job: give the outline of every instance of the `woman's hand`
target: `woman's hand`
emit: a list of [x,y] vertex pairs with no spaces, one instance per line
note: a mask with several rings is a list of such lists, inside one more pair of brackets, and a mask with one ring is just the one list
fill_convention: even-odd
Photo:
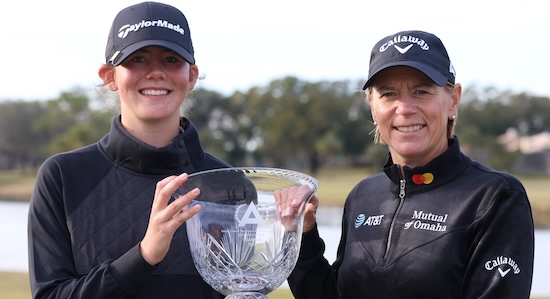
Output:
[[319,205],[319,201],[318,197],[314,194],[309,201],[306,206],[306,212],[305,210],[304,220],[303,231],[304,233],[310,231],[315,227],[316,223],[316,212]]
[[299,187],[291,187],[275,191],[274,194],[277,204],[277,219],[280,220],[287,230],[292,231],[296,229],[296,222],[299,215],[305,210],[303,229],[303,232],[307,232],[314,228],[316,220],[316,215],[315,215],[319,202],[317,197],[313,195],[310,200],[306,203],[307,198],[311,191],[308,185],[303,185]]
[[151,265],[155,265],[161,262],[165,257],[169,249],[174,234],[181,225],[200,210],[200,206],[197,205],[189,209],[184,208],[200,194],[200,190],[196,188],[174,200],[171,204],[167,204],[174,193],[181,185],[187,181],[189,175],[185,174],[177,176],[170,176],[158,182],[156,188],[147,230],[143,239],[140,244],[141,253],[144,259]]

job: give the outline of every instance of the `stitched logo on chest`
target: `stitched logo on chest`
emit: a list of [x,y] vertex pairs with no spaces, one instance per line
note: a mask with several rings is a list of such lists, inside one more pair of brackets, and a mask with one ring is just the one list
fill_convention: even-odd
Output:
[[425,213],[424,211],[420,211],[414,210],[412,217],[413,220],[408,222],[404,224],[404,229],[410,229],[408,228],[424,230],[442,232],[447,230],[447,225],[445,224],[448,218],[448,214],[441,215],[430,213]]
[[356,217],[355,222],[355,228],[359,228],[361,226],[366,226],[364,225],[371,226],[379,226],[382,222],[384,215],[379,215],[367,216],[363,214],[360,214]]

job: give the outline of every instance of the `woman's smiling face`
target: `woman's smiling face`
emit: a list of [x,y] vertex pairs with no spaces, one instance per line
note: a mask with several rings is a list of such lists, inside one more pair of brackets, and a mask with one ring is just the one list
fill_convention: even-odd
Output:
[[162,47],[151,46],[138,50],[131,55],[120,65],[115,69],[114,82],[119,93],[121,104],[121,113],[126,121],[160,121],[168,119],[180,118],[180,108],[189,90],[193,89],[198,76],[198,70],[196,66],[190,64],[174,52]]
[[421,72],[412,67],[390,67],[377,75],[371,86],[371,93],[368,97],[374,122],[376,120],[381,138],[387,143],[394,163],[404,166],[414,167],[424,165],[444,152],[448,148],[447,128],[448,120],[457,114],[460,97],[460,87],[451,92],[444,87],[439,86]]

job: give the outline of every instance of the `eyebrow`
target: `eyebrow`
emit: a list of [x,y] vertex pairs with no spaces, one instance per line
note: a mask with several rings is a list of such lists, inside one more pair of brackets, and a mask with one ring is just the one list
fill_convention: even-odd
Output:
[[438,85],[434,82],[430,81],[424,81],[426,82],[421,82],[412,86],[414,89],[421,88],[421,87],[433,89],[437,89]]
[[[425,88],[430,88],[435,89],[437,88],[437,84],[433,83],[435,82],[427,81],[422,81],[413,85],[412,84],[412,89],[416,89],[424,87]],[[387,84],[379,86],[380,87],[373,86],[375,90],[380,91],[386,90],[390,90],[397,89],[397,88],[391,85]]]

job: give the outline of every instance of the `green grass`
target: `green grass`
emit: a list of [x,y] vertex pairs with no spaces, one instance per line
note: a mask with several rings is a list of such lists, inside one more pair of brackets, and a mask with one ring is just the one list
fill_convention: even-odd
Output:
[[531,205],[535,222],[535,226],[538,228],[543,228],[550,229],[550,198],[549,200],[550,189],[549,185],[550,181],[550,177],[524,177],[520,176],[519,178],[524,185],[528,195]]
[[36,171],[27,171],[0,171],[0,200],[29,200],[32,190],[34,184]]
[[294,298],[291,292],[288,288],[284,287],[282,287],[267,295],[269,299],[292,299]]
[[29,282],[27,273],[13,272],[0,272],[0,299],[27,299],[31,298]]
[[314,177],[319,181],[320,186],[317,195],[320,200],[320,205],[325,206],[342,206],[346,197],[351,190],[359,181],[372,174],[362,168],[356,168],[354,169],[333,169],[323,170]]

